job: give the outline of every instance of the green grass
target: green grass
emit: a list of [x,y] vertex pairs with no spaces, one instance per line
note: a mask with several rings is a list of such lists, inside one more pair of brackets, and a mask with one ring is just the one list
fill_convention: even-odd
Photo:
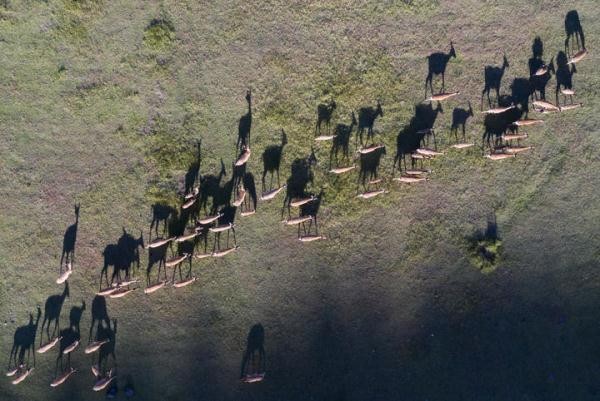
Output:
[[[438,399],[447,380],[430,383],[431,372],[449,362],[443,351],[420,333],[431,325],[430,316],[443,312],[441,320],[466,328],[483,308],[495,304],[502,312],[511,308],[509,300],[547,305],[563,298],[583,331],[597,292],[598,184],[599,75],[595,73],[598,8],[593,0],[577,2],[591,52],[574,77],[577,97],[586,106],[572,112],[544,117],[546,125],[528,130],[532,152],[497,164],[483,158],[479,149],[449,150],[452,109],[472,103],[476,113],[468,124],[468,140],[481,144],[483,115],[478,112],[485,64],[499,64],[505,51],[511,65],[502,84],[506,93],[513,78],[526,76],[532,40],[541,34],[547,60],[564,46],[564,14],[575,6],[553,1],[430,1],[213,2],[56,0],[47,2],[0,2],[0,130],[0,270],[0,355],[8,358],[14,332],[47,297],[61,291],[56,280],[64,230],[73,222],[73,203],[82,203],[76,267],[60,324],[67,325],[69,308],[91,298],[98,285],[104,247],[118,239],[124,229],[147,240],[153,202],[178,205],[180,183],[195,155],[196,142],[202,140],[201,174],[218,173],[221,158],[230,174],[239,118],[247,112],[244,96],[248,87],[253,91],[252,156],[248,167],[258,179],[262,172],[261,151],[279,140],[282,127],[289,136],[280,176],[285,182],[294,159],[307,156],[313,146],[318,159],[311,191],[326,190],[319,226],[329,240],[308,245],[298,243],[295,230],[281,226],[281,198],[260,205],[256,216],[237,220],[240,252],[222,260],[194,261],[199,282],[179,293],[169,289],[148,298],[140,291],[123,300],[109,300],[109,312],[120,324],[117,345],[120,375],[133,374],[141,400],[244,399],[249,390],[236,384],[248,329],[259,321],[266,326],[270,382],[256,390],[258,399],[332,399],[325,382],[336,388],[351,380],[333,372],[345,372],[337,363],[371,367],[387,385],[394,382],[385,373],[394,370],[406,399]],[[390,193],[369,202],[356,198],[356,174],[334,178],[328,174],[329,145],[313,142],[317,104],[332,99],[338,104],[332,123],[350,123],[350,112],[381,101],[385,115],[376,122],[376,138],[388,146],[380,171]],[[438,146],[447,154],[430,162],[431,180],[423,185],[399,185],[391,180],[396,137],[423,98],[427,54],[447,50],[452,39],[459,56],[448,65],[447,90],[460,90],[462,95],[448,102],[436,123]],[[0,380],[1,399],[90,399],[90,360],[78,351],[72,362],[81,370],[65,387],[49,393],[56,354],[40,355],[34,376],[16,388]],[[499,255],[493,266],[473,256],[470,235],[483,229],[490,213],[495,210],[502,242],[476,243]],[[586,386],[556,388],[557,398],[585,399]],[[372,399],[368,385],[348,399]],[[85,336],[91,320],[88,308],[81,323]],[[386,366],[381,354],[402,356]],[[144,252],[139,275],[143,277],[147,257]],[[574,355],[589,354],[583,346],[572,351]],[[469,387],[456,377],[457,388]]]

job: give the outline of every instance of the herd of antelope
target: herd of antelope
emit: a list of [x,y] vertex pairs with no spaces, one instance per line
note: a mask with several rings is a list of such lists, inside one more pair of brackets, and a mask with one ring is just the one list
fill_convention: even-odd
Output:
[[[124,298],[138,288],[139,280],[132,277],[129,270],[131,264],[139,261],[138,246],[147,249],[152,260],[156,259],[159,266],[157,280],[150,280],[150,264],[147,274],[148,280],[143,291],[147,296],[169,286],[177,289],[192,285],[198,278],[192,274],[192,259],[222,258],[238,250],[235,234],[235,214],[239,207],[241,218],[256,214],[257,198],[264,202],[272,201],[285,191],[286,195],[281,216],[287,211],[283,224],[298,228],[298,239],[305,243],[326,239],[318,230],[317,215],[324,193],[315,194],[305,190],[314,177],[311,170],[316,163],[314,151],[306,158],[295,159],[291,167],[291,176],[285,184],[279,183],[279,170],[283,151],[288,139],[285,131],[281,131],[281,143],[267,147],[263,153],[262,193],[257,197],[253,175],[245,170],[253,154],[250,145],[252,118],[252,92],[247,91],[248,112],[240,120],[236,149],[239,157],[232,163],[233,177],[224,187],[220,184],[226,168],[221,160],[221,173],[217,176],[192,177],[186,184],[179,211],[157,208],[150,232],[155,231],[157,237],[144,246],[142,237],[138,240],[125,233],[114,249],[107,247],[104,253],[106,286],[102,287],[102,276],[96,297]],[[346,175],[358,169],[358,182],[363,184],[363,190],[357,190],[357,197],[368,200],[388,192],[377,173],[380,159],[387,152],[384,144],[374,142],[374,123],[383,113],[381,102],[351,113],[349,124],[337,124],[332,131],[330,126],[337,104],[332,101],[317,106],[317,121],[315,129],[315,145],[331,144],[328,172],[333,176]],[[449,53],[433,53],[428,58],[429,71],[425,84],[425,107],[417,108],[416,116],[398,137],[398,149],[394,163],[402,173],[392,181],[410,185],[426,182],[431,171],[423,167],[424,161],[443,156],[444,152],[428,146],[430,138],[436,139],[433,124],[423,123],[423,116],[435,116],[442,104],[460,95],[459,91],[445,92],[445,71],[448,64],[457,54],[451,41]],[[583,106],[573,101],[572,74],[576,71],[575,66],[588,55],[578,14],[570,11],[565,22],[567,37],[564,51],[557,56],[558,69],[542,61],[539,37],[534,44],[534,55],[530,62],[530,75],[526,103],[531,98],[535,111],[542,114],[563,112]],[[528,137],[519,128],[543,124],[544,120],[527,118],[527,106],[517,99],[500,96],[500,80],[509,64],[505,55],[502,66],[489,66],[484,69],[485,85],[481,100],[481,111],[485,116],[486,133],[481,143],[484,156],[493,161],[511,158],[532,148],[519,143]],[[66,231],[60,270],[56,283],[67,285],[59,305],[68,294],[68,280],[73,271],[73,260],[80,205],[75,205],[76,222]],[[476,143],[465,141],[465,122],[474,113],[469,101],[469,109],[454,109],[452,130],[457,142],[450,147],[458,150],[473,147]],[[23,350],[19,355],[15,352],[6,375],[13,377],[12,384],[20,384],[31,374],[34,368],[29,362],[29,350],[26,364]],[[95,364],[91,369],[95,379],[92,390],[99,391],[108,387],[116,378],[113,368],[104,370]],[[48,323],[48,341],[36,349],[38,354],[45,354],[64,340],[60,333],[51,338]],[[68,364],[49,384],[53,388],[64,383],[77,371]],[[551,71],[556,75],[556,103],[546,100],[544,89],[551,77]],[[85,354],[93,354],[108,346],[111,338],[90,341],[84,350]],[[166,235],[158,236],[158,226],[164,210],[175,227]],[[264,377],[264,359],[258,372],[253,370],[241,378],[246,382],[261,381]],[[68,344],[62,344],[59,352],[66,355],[79,348],[80,341],[78,337]],[[441,75],[442,83],[440,92],[434,94],[433,79]],[[38,330],[32,316],[24,331]],[[559,105],[559,91],[571,101]],[[206,250],[209,235],[214,239],[212,251]],[[350,152],[350,141],[355,135],[355,153]],[[110,265],[115,267],[110,281],[106,272]],[[489,109],[483,110],[483,99],[487,95]],[[490,97],[491,90],[496,92],[495,108]],[[182,275],[182,266],[187,262],[189,266],[187,273]],[[578,50],[571,49],[570,42],[574,37]],[[204,252],[194,253],[198,246],[203,243]],[[458,132],[462,127],[463,141],[458,141]],[[168,278],[166,270],[173,269],[172,277]],[[410,167],[406,165],[405,155],[410,157]],[[270,185],[266,185],[266,176],[271,175]],[[212,197],[212,207],[207,209],[208,202]],[[200,159],[194,167],[197,174]],[[278,186],[272,186],[276,175]],[[291,210],[296,210],[298,215],[292,216]],[[489,150],[485,151],[486,137]],[[225,245],[220,244],[225,234]],[[125,276],[121,277],[121,270],[125,270]],[[167,258],[168,249],[173,255]]]

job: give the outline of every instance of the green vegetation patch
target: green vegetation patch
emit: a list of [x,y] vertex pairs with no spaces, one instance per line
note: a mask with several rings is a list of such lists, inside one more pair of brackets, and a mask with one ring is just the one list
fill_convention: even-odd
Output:
[[144,36],[144,41],[150,48],[159,49],[167,47],[175,38],[175,28],[173,23],[167,18],[154,18],[145,29]]
[[498,238],[496,236],[478,235],[471,240],[470,255],[470,259],[472,264],[485,274],[493,272],[497,267],[501,261],[502,241]]

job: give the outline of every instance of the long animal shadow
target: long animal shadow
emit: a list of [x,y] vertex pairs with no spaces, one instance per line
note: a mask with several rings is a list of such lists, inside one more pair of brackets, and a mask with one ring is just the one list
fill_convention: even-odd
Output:
[[[433,130],[437,118],[440,113],[444,113],[440,102],[435,109],[430,102],[426,104],[416,104],[413,116],[407,125],[400,130],[396,139],[396,153],[394,158],[393,173],[397,165],[400,171],[402,171],[402,166],[407,169],[406,158],[407,155],[412,155],[425,141],[426,135]],[[411,158],[411,167],[415,167],[415,159]]]
[[[559,105],[559,92],[566,90],[572,90],[573,86],[573,75],[577,72],[576,68],[574,64],[569,65],[567,56],[564,52],[560,51],[556,58],[557,65],[556,74],[556,85],[555,94],[556,104]],[[564,95],[565,99],[568,96],[573,103],[573,95]]]
[[65,356],[64,352],[66,349],[77,341],[80,341],[81,337],[80,332],[72,327],[68,327],[60,331],[60,338],[58,353],[57,358],[55,364],[55,376],[58,371],[62,372],[71,367],[71,354],[74,352],[70,352],[66,354],[66,367],[65,364]]
[[248,90],[245,98],[248,105],[248,112],[240,118],[238,126],[238,135],[236,147],[240,152],[244,150],[244,148],[250,148],[250,138],[252,122],[252,95],[250,90]]
[[33,355],[33,364],[35,367],[35,340],[36,338],[38,325],[42,314],[40,307],[38,305],[37,310],[37,315],[35,319],[32,313],[29,314],[29,324],[18,327],[15,331],[13,339],[13,344],[8,363],[8,370],[27,364],[29,367],[31,355]]
[[501,67],[495,66],[488,66],[490,65],[484,67],[484,82],[485,80],[484,88],[481,95],[481,110],[483,110],[484,97],[487,96],[488,105],[491,109],[493,103],[490,97],[490,92],[493,90],[496,94],[496,103],[500,95],[500,91],[503,75],[504,77],[505,69],[509,67],[509,63],[505,54],[503,57],[503,63]]
[[241,213],[256,211],[257,207],[258,196],[256,188],[256,184],[254,176],[251,172],[246,172],[243,177],[242,184],[246,191],[246,196],[241,206]]
[[325,193],[323,189],[321,189],[318,195],[316,195],[314,200],[305,204],[300,207],[300,211],[299,216],[304,217],[312,217],[312,219],[308,221],[308,228],[305,221],[298,225],[298,237],[300,238],[301,235],[308,235],[312,234],[312,227],[315,230],[314,235],[319,235],[318,213],[322,204],[323,198]]
[[270,179],[269,190],[272,189],[274,175],[276,174],[277,180],[277,187],[280,187],[280,169],[284,147],[288,144],[287,136],[283,128],[281,131],[281,140],[280,144],[267,146],[262,155],[263,164],[262,183],[262,188],[263,192],[266,191],[266,178],[267,174],[270,174]]
[[218,192],[223,178],[227,174],[223,160],[221,158],[220,164],[221,168],[218,175],[208,174],[201,176],[200,181],[200,191],[199,196],[198,207],[206,213],[208,209],[209,200],[213,199]]
[[339,165],[340,160],[338,159],[338,155],[341,151],[342,155],[341,162],[350,162],[349,149],[350,140],[354,127],[358,124],[354,112],[351,113],[351,114],[351,122],[349,125],[338,123],[335,128],[333,141],[330,153],[329,167],[332,168],[333,161],[335,161],[336,166]]
[[92,320],[89,331],[88,342],[92,340],[94,329],[98,330],[98,327],[103,324],[110,325],[110,320],[107,309],[105,297],[97,295],[94,298],[92,302],[91,309]]
[[98,354],[98,361],[97,365],[100,372],[106,371],[109,358],[112,358],[113,364],[116,364],[116,355],[115,351],[116,347],[117,325],[117,320],[113,318],[113,321],[108,320],[108,322],[104,321],[99,324],[96,332],[95,341],[99,341],[110,340],[100,348]]
[[577,49],[578,50],[586,49],[585,44],[585,38],[582,26],[580,20],[578,12],[575,10],[571,10],[566,14],[564,23],[565,27],[565,32],[567,36],[565,40],[565,52],[568,56],[572,50],[573,50],[571,46],[572,39],[576,39]]
[[545,100],[546,87],[552,76],[556,72],[554,64],[554,59],[552,58],[549,64],[546,64],[543,59],[543,43],[540,37],[536,36],[532,45],[532,56],[529,60],[528,63],[530,74],[530,80],[532,92],[532,98]]
[[150,248],[149,253],[146,271],[146,281],[148,286],[152,284],[153,280],[151,279],[153,271],[156,266],[157,272],[157,281],[159,280],[162,272],[166,277],[166,267],[165,265],[167,254],[169,247],[165,246],[154,248]]
[[533,88],[529,78],[525,78],[517,77],[519,78],[514,78],[510,85],[511,93],[511,98],[514,105],[520,106],[520,110],[524,112],[524,117],[527,118],[529,110],[529,103],[531,96],[533,92]]
[[319,104],[317,108],[317,121],[315,131],[317,136],[321,134],[321,129],[322,123],[326,123],[325,124],[327,131],[328,136],[330,132],[330,124],[332,116],[337,106],[335,101],[331,99],[331,101],[325,104]]
[[[141,231],[139,238],[135,238],[123,228],[123,232],[116,244],[110,244],[106,246],[103,252],[104,262],[100,277],[100,288],[102,288],[102,278],[105,278],[107,285],[111,284],[116,280],[121,281],[121,272],[124,272],[126,280],[131,278],[132,268],[139,269],[140,263],[140,257],[139,248],[144,248],[144,240]],[[112,265],[113,269],[110,281],[108,278],[108,271]]]
[[374,135],[374,125],[376,120],[379,116],[383,116],[383,112],[381,104],[378,100],[376,107],[363,107],[358,110],[358,120],[357,139],[361,145],[363,144],[364,132],[367,131],[367,142],[373,139]]
[[291,166],[291,174],[287,181],[286,194],[283,204],[281,216],[283,216],[286,210],[288,211],[288,215],[291,215],[291,203],[294,198],[303,198],[307,197],[306,191],[308,184],[313,182],[314,176],[312,169],[317,163],[317,159],[313,148],[309,157],[295,159]]
[[82,300],[82,304],[80,307],[76,306],[73,306],[70,311],[69,316],[69,327],[78,332],[79,333],[81,332],[80,328],[80,324],[83,313],[86,309],[86,305],[85,301]]
[[[162,236],[166,232],[168,220],[177,212],[174,208],[166,204],[158,203],[152,205],[152,220],[150,228],[150,237],[151,239],[153,230],[156,237]],[[162,222],[163,228],[162,230],[159,235],[159,228]]]
[[357,187],[361,185],[367,190],[368,190],[373,181],[378,179],[378,175],[379,169],[381,162],[382,157],[386,154],[386,147],[381,147],[372,152],[360,155],[360,167]]
[[451,58],[456,57],[456,53],[452,42],[450,42],[450,51],[447,53],[440,52],[436,52],[431,54],[427,57],[428,63],[428,74],[425,81],[425,97],[427,97],[427,91],[428,85],[432,94],[435,94],[433,87],[433,78],[437,76],[441,75],[442,80],[442,84],[440,92],[445,92],[445,74],[447,67],[448,63]]
[[466,139],[466,124],[469,118],[473,117],[474,115],[472,107],[470,101],[468,103],[468,109],[460,108],[455,108],[452,113],[451,134],[452,136],[453,134],[455,139],[458,143],[458,131],[461,130],[462,134],[462,140],[465,141]]
[[[41,344],[43,337],[44,328],[46,328],[47,340],[49,341],[54,338],[56,334],[60,331],[60,317],[63,305],[66,298],[69,297],[69,287],[68,282],[65,282],[65,286],[63,292],[60,294],[53,295],[48,297],[45,303],[44,310],[44,317],[41,328],[40,343]],[[51,336],[50,331],[50,327],[54,322],[54,327]]]
[[492,149],[502,144],[502,137],[505,133],[514,131],[516,129],[512,124],[523,116],[524,112],[521,105],[508,95],[502,95],[499,100],[499,107],[508,107],[516,102],[517,106],[502,113],[496,114],[487,114],[484,120],[484,131],[482,139],[482,152],[484,149],[486,144]]
[[63,242],[63,247],[61,257],[60,268],[62,274],[63,260],[65,264],[74,263],[75,249],[79,219],[80,208],[80,204],[74,205],[75,211],[75,223],[68,227],[64,233]]
[[225,248],[229,247],[230,236],[232,235],[233,237],[234,246],[237,246],[236,234],[234,225],[237,210],[236,206],[226,205],[217,211],[222,215],[218,220],[218,225],[226,225],[230,224],[233,226],[225,232],[214,232],[213,252],[224,249],[221,246],[221,235],[226,235],[226,241]]
[[196,145],[197,146],[196,153],[196,157],[194,161],[190,165],[184,177],[184,190],[185,194],[189,194],[193,192],[196,187],[199,176],[201,161],[201,141],[198,141]]
[[240,378],[244,379],[250,376],[260,375],[264,375],[266,368],[266,355],[264,347],[265,330],[261,323],[253,325],[247,337],[247,342],[246,349],[243,355],[240,372]]

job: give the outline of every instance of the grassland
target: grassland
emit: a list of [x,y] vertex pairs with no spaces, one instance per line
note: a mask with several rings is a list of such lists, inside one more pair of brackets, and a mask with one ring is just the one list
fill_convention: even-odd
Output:
[[[299,244],[293,231],[279,225],[281,200],[259,205],[258,214],[238,223],[239,253],[223,260],[194,264],[200,282],[176,294],[172,288],[149,298],[139,291],[126,299],[108,301],[109,314],[119,322],[116,350],[119,375],[133,377],[139,400],[179,400],[595,400],[600,395],[598,354],[599,254],[600,181],[597,52],[600,10],[595,1],[440,1],[430,0],[398,1],[240,2],[56,0],[0,2],[0,186],[0,318],[0,354],[8,360],[14,332],[49,296],[63,291],[56,283],[64,230],[74,221],[73,203],[82,204],[74,273],[61,324],[67,325],[69,309],[86,301],[88,308],[81,323],[85,334],[90,326],[89,305],[98,286],[104,246],[117,241],[123,230],[148,237],[152,204],[159,201],[175,204],[183,175],[194,158],[195,144],[201,138],[203,151],[201,174],[218,172],[221,157],[228,168],[234,157],[238,119],[246,112],[244,93],[250,87],[254,95],[250,170],[261,176],[260,150],[277,141],[282,127],[291,141],[285,149],[281,179],[286,179],[292,161],[311,152],[317,104],[332,98],[338,103],[334,121],[348,123],[350,111],[382,101],[384,114],[374,127],[389,149],[381,167],[390,193],[369,203],[355,198],[355,177],[333,181],[326,173],[329,148],[319,144],[313,190],[326,190],[320,225],[329,240],[308,245]],[[535,35],[542,37],[547,60],[564,47],[564,15],[575,7],[581,16],[590,53],[574,76],[577,97],[586,107],[569,113],[545,116],[546,125],[529,130],[533,153],[496,164],[486,161],[477,150],[453,152],[431,163],[432,180],[420,187],[402,187],[390,181],[396,136],[423,97],[428,53],[447,50],[452,39],[459,55],[448,64],[447,89],[461,89],[461,96],[449,102],[435,124],[440,148],[448,148],[452,108],[466,106],[469,99],[478,110],[485,65],[501,63],[504,51],[511,64],[504,78],[504,93],[514,77],[528,77],[527,62]],[[99,400],[103,395],[92,394],[91,360],[80,351],[73,356],[73,365],[81,370],[61,388],[50,391],[56,354],[38,356],[34,375],[16,388],[5,378],[0,381],[0,400]],[[240,365],[249,328],[260,321],[266,329],[267,375],[266,382],[250,387],[238,383]],[[502,245],[501,263],[487,275],[471,264],[470,240],[495,212]],[[468,123],[468,138],[481,144],[483,116],[477,113]]]

